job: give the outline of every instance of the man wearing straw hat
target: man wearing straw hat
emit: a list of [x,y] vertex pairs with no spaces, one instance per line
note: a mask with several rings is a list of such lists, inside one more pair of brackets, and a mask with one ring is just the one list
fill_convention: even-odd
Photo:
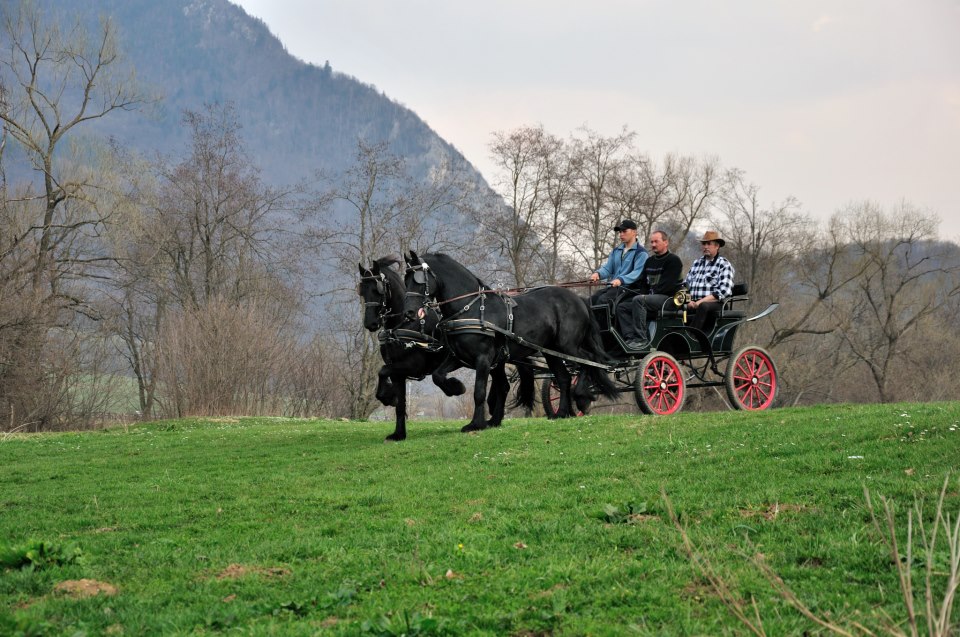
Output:
[[686,307],[695,312],[690,322],[691,326],[706,331],[708,320],[718,312],[722,306],[722,302],[732,294],[735,269],[725,257],[719,255],[719,251],[726,243],[715,230],[708,230],[700,240],[703,255],[693,263],[684,281],[692,299]]

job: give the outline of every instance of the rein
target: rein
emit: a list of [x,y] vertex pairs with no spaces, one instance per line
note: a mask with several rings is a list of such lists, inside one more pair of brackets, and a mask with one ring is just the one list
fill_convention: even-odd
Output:
[[[605,364],[574,356],[533,343],[514,333],[513,328],[514,315],[512,309],[517,303],[508,298],[531,290],[546,287],[592,287],[600,284],[589,279],[559,283],[553,286],[540,286],[504,289],[491,289],[481,285],[478,290],[463,294],[441,301],[431,296],[429,274],[430,268],[425,262],[414,266],[408,265],[408,272],[413,271],[415,281],[423,286],[423,292],[406,291],[408,296],[423,297],[422,314],[428,307],[436,312],[441,305],[466,298],[473,298],[463,308],[449,316],[441,318],[437,326],[441,332],[442,343],[446,343],[448,335],[453,332],[462,332],[497,335],[543,354],[556,356],[566,361],[570,361],[602,369],[609,369]],[[484,319],[485,299],[487,294],[497,295],[507,308],[507,327],[503,328]],[[480,299],[480,319],[456,319],[469,310]],[[505,340],[500,348],[504,359],[510,358],[508,347]],[[421,313],[420,319],[422,334],[425,320]]]
[[586,280],[557,283],[557,284],[501,289],[482,288],[477,291],[467,293],[447,299],[443,301],[434,301],[437,306],[478,295],[489,293],[501,295],[514,296],[525,293],[529,291],[543,287],[561,287],[565,288],[588,287],[598,286],[603,284],[586,279]]

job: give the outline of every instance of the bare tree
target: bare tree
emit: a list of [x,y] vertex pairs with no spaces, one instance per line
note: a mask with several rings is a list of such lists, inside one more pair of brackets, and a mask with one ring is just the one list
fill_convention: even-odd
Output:
[[570,142],[576,168],[575,185],[578,207],[573,222],[578,235],[573,247],[580,267],[590,271],[596,269],[608,255],[611,247],[611,229],[616,223],[617,210],[612,204],[611,182],[623,165],[623,154],[630,150],[635,134],[625,128],[616,136],[606,137],[584,127],[582,138],[573,138]]
[[[851,320],[843,322],[838,329],[843,341],[856,360],[868,369],[880,400],[887,403],[899,398],[893,380],[896,376],[897,364],[910,354],[905,344],[960,293],[960,266],[956,251],[936,242],[937,219],[905,203],[888,212],[869,202],[851,206],[842,213],[842,223],[850,242],[852,261],[862,264],[862,274],[854,280],[845,298]],[[937,339],[937,332],[930,332],[928,338]]]
[[[247,346],[249,340],[264,340],[262,321],[271,319],[277,338],[291,338],[301,315],[300,274],[296,260],[298,238],[284,227],[300,212],[299,187],[276,188],[264,185],[240,138],[240,126],[232,106],[211,104],[203,112],[186,112],[183,120],[192,132],[192,143],[185,157],[172,165],[166,159],[150,165],[128,157],[126,181],[113,187],[112,206],[125,209],[123,226],[109,225],[118,265],[112,275],[112,326],[123,346],[121,352],[137,379],[141,413],[150,415],[159,400],[175,413],[201,413],[203,409],[252,408],[249,386],[242,398],[233,390],[220,397],[209,395],[215,384],[183,389],[174,373],[182,370],[161,355],[176,349],[168,338],[182,344],[212,316],[218,316],[215,310],[205,310],[210,304],[233,306],[238,320],[230,325],[237,350]],[[269,361],[261,359],[262,370],[237,369],[238,383],[269,372]],[[183,352],[199,356],[205,350],[186,348]],[[210,360],[220,355],[212,347],[206,351]],[[262,413],[266,408],[261,399],[255,409]],[[142,178],[144,172],[157,175],[155,179]],[[184,323],[183,317],[191,317],[195,321]],[[165,325],[168,320],[180,321],[174,325]],[[200,364],[183,360],[182,365]]]
[[[88,34],[78,21],[62,28],[30,2],[4,3],[0,12],[0,117],[3,129],[1,146],[15,145],[24,161],[11,173],[4,168],[0,262],[4,301],[22,308],[0,326],[0,340],[10,359],[0,360],[0,406],[11,414],[11,422],[31,422],[40,429],[61,418],[78,416],[63,400],[70,395],[51,384],[63,369],[80,373],[92,348],[71,349],[78,355],[73,361],[44,355],[85,317],[99,317],[93,298],[112,258],[98,242],[106,219],[97,204],[99,184],[89,149],[69,144],[86,125],[119,112],[136,109],[146,101],[130,73],[124,71],[112,24],[106,20],[95,33]],[[31,393],[46,393],[48,399],[31,400]],[[14,185],[6,180],[13,174],[21,179]],[[37,177],[31,181],[26,178],[31,172]]]
[[137,88],[131,73],[124,74],[115,68],[121,65],[113,23],[105,21],[96,35],[89,36],[78,21],[66,29],[45,22],[42,14],[32,3],[23,2],[16,6],[5,5],[2,15],[4,53],[0,60],[0,82],[4,88],[0,103],[0,117],[6,134],[23,149],[32,167],[40,176],[40,192],[30,191],[36,206],[36,219],[15,241],[31,240],[35,245],[32,271],[34,288],[48,287],[52,297],[64,292],[58,282],[64,273],[86,268],[100,259],[70,251],[74,239],[103,222],[89,202],[96,187],[89,176],[65,161],[61,146],[79,127],[117,111],[136,109],[146,98]]
[[621,167],[611,175],[610,184],[611,204],[616,213],[616,218],[631,218],[638,222],[638,234],[642,243],[650,234],[652,230],[664,228],[664,221],[670,213],[676,210],[680,202],[675,170],[676,158],[670,154],[666,157],[661,167],[647,155],[634,153],[624,157]]
[[737,271],[738,279],[747,283],[753,295],[763,299],[772,298],[779,290],[783,267],[789,267],[801,248],[809,247],[809,239],[815,226],[810,218],[800,211],[799,201],[791,197],[765,206],[760,200],[760,187],[748,181],[743,171],[733,168],[727,172],[726,182],[715,217],[718,228],[725,237]]
[[146,233],[158,247],[158,256],[170,272],[169,288],[180,306],[200,308],[216,297],[240,301],[253,298],[261,300],[277,292],[287,296],[280,282],[288,279],[296,264],[288,250],[293,236],[284,229],[284,220],[297,212],[297,187],[277,188],[263,184],[239,137],[240,125],[233,106],[212,104],[202,112],[186,111],[183,122],[192,132],[190,155],[171,168],[162,167],[159,197]]
[[689,157],[680,157],[674,163],[674,180],[678,201],[673,218],[674,241],[677,246],[681,246],[695,224],[710,216],[714,209],[722,189],[720,162],[716,157],[708,157],[700,159]]
[[541,277],[535,272],[536,262],[534,255],[538,253],[539,242],[537,221],[542,217],[547,204],[546,193],[548,168],[544,155],[548,137],[543,126],[518,128],[512,131],[495,133],[489,147],[490,153],[499,172],[494,187],[507,204],[478,214],[476,220],[481,231],[492,237],[508,264],[510,276],[514,284],[523,287],[531,284]]
[[541,160],[544,166],[544,204],[538,228],[543,237],[543,248],[541,255],[544,266],[543,279],[549,283],[555,283],[575,277],[575,271],[570,262],[569,256],[573,251],[574,240],[570,235],[571,220],[575,198],[574,176],[576,168],[568,146],[563,139],[547,133],[543,139]]

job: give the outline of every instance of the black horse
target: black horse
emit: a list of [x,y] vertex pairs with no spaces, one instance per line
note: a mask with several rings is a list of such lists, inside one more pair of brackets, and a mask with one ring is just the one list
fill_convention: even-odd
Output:
[[[528,369],[522,361],[539,350],[529,345],[536,345],[566,355],[600,363],[607,361],[597,324],[582,298],[566,288],[540,287],[518,296],[508,297],[489,288],[466,268],[444,253],[425,254],[422,258],[412,251],[405,258],[407,265],[405,280],[407,295],[405,310],[408,320],[426,316],[438,305],[443,316],[440,327],[453,354],[465,365],[476,370],[474,393],[475,408],[473,418],[461,431],[472,431],[500,425],[504,414],[505,393],[501,391],[506,379],[504,368],[506,362],[520,362],[518,370]],[[594,390],[609,398],[617,397],[617,389],[602,368],[582,364],[581,379],[573,389],[577,402],[593,399]],[[556,417],[571,417],[571,376],[563,357],[542,351],[561,394]],[[526,396],[527,389],[522,378],[516,401],[528,408],[532,407],[532,381]],[[491,420],[485,421],[484,408],[488,378],[492,378],[496,401],[489,401]]]
[[374,262],[369,270],[359,264],[360,280],[356,290],[365,303],[363,327],[372,332],[379,331],[380,353],[385,365],[378,371],[377,399],[386,406],[394,406],[396,413],[395,431],[387,437],[388,442],[406,439],[406,379],[422,380],[428,373],[436,385],[448,396],[462,395],[466,389],[459,379],[446,376],[461,366],[443,347],[430,336],[440,317],[434,314],[424,322],[425,333],[421,335],[419,320],[405,325],[403,313],[405,289],[399,272],[390,266],[401,262],[398,257],[382,257]]

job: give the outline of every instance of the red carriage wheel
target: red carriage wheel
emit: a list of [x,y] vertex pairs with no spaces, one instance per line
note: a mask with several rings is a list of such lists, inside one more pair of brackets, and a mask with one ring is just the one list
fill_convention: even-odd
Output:
[[778,378],[776,368],[771,357],[764,349],[757,347],[745,347],[729,359],[725,380],[727,395],[733,407],[739,410],[763,410],[771,406],[775,400],[778,389]]
[[[546,416],[551,419],[556,417],[559,406],[560,395],[559,388],[551,377],[543,380],[541,387],[541,400]],[[575,410],[575,415],[580,416],[588,414],[591,406],[592,401],[585,399],[576,400],[571,396]],[[580,378],[580,374],[572,376],[571,387],[571,391],[576,385]]]
[[686,395],[685,381],[678,362],[673,356],[664,352],[652,352],[641,361],[634,383],[635,398],[640,410],[647,414],[666,415],[676,413],[682,408]]

